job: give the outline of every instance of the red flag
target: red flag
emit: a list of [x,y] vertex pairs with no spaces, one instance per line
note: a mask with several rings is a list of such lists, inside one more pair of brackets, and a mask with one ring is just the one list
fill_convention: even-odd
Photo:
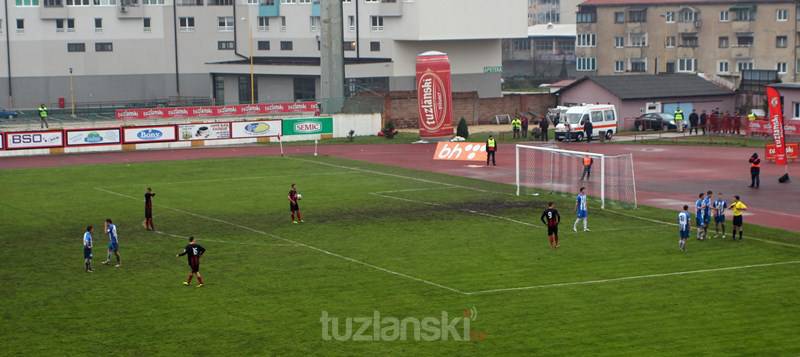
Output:
[[767,87],[767,92],[769,108],[769,120],[771,128],[771,132],[775,143],[775,162],[779,165],[787,165],[785,138],[783,124],[783,113],[780,101],[780,96],[777,90],[772,87]]

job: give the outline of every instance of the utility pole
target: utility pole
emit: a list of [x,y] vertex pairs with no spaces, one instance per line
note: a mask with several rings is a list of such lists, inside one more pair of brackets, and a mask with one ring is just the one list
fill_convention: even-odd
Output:
[[329,114],[340,112],[344,104],[344,82],[345,76],[343,42],[343,22],[342,0],[328,0],[320,2],[321,10],[321,41],[320,45],[321,79],[320,85],[321,97],[319,101],[323,104],[322,111]]

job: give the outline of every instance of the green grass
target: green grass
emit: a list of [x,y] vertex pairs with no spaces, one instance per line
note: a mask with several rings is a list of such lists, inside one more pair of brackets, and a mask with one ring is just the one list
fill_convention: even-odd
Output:
[[[664,276],[658,274],[797,261],[800,248],[795,233],[747,225],[745,241],[690,241],[688,254],[678,252],[675,227],[651,221],[673,222],[676,213],[652,208],[624,211],[601,211],[592,205],[590,215],[591,233],[571,233],[571,199],[561,196],[515,197],[507,185],[329,158],[253,158],[85,166],[0,171],[3,194],[0,204],[0,352],[4,355],[244,355],[542,355],[565,356],[606,355],[745,355],[800,355],[800,288],[797,263]],[[388,342],[323,341],[320,314],[342,318],[374,315],[418,318],[462,315],[464,309],[473,307],[479,312],[470,329],[486,335],[484,341]],[[174,257],[186,240],[143,231],[141,194],[147,184],[156,190],[155,222],[158,229],[177,236],[195,235],[208,250],[201,267],[208,285],[201,289],[180,286],[187,272],[186,259]],[[95,274],[83,273],[80,241],[85,224],[100,226],[108,216],[119,225],[123,268],[101,266],[106,238],[96,231]],[[559,251],[550,250],[538,219],[544,200],[556,199],[564,217]],[[285,196],[292,181],[299,185],[306,224],[291,225]],[[585,284],[552,285],[645,275],[657,276]],[[539,288],[485,293],[479,291],[533,286]]]

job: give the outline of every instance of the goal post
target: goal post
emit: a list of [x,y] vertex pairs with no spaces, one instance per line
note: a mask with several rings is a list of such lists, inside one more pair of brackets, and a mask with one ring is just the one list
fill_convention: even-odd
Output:
[[[518,144],[515,149],[515,166],[516,192],[517,196],[540,191],[555,193],[575,194],[580,186],[586,187],[589,195],[599,197],[601,208],[611,205],[635,208],[638,204],[636,196],[635,178],[633,168],[633,154],[613,155]],[[591,170],[584,172],[583,158],[592,158]]]

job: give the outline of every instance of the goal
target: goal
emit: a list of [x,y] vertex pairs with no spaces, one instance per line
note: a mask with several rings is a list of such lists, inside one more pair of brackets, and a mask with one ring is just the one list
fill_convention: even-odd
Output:
[[[612,155],[566,150],[548,147],[524,145],[516,145],[516,181],[517,195],[537,194],[542,191],[557,194],[564,194],[571,195],[576,194],[580,187],[586,187],[587,193],[591,196],[599,197],[602,209],[608,206],[627,208],[637,208],[636,188],[632,154]],[[584,173],[583,158],[592,158],[591,174],[587,177],[582,177]]]

